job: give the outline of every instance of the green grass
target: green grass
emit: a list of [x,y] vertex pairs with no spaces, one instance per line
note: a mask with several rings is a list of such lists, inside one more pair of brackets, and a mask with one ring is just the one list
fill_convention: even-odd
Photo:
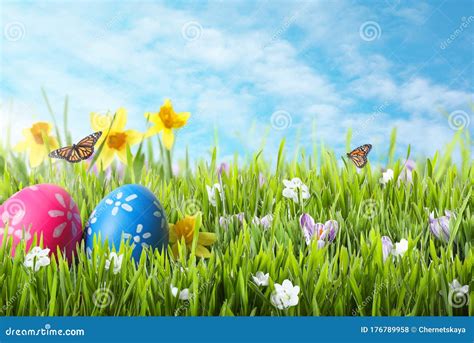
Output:
[[[427,159],[418,159],[412,184],[391,182],[383,188],[379,182],[381,171],[368,165],[358,173],[350,162],[340,168],[340,158],[324,147],[308,154],[304,151],[295,152],[296,159],[286,158],[283,142],[274,166],[264,160],[262,154],[251,156],[241,165],[234,163],[222,178],[225,194],[216,208],[209,204],[205,187],[217,182],[215,149],[210,160],[199,159],[191,168],[189,161],[183,161],[179,176],[170,176],[169,165],[156,158],[150,146],[129,157],[131,165],[121,177],[114,168],[111,176],[89,172],[85,165],[49,164],[35,170],[28,170],[23,157],[12,153],[7,145],[0,149],[0,195],[3,201],[22,188],[36,183],[55,183],[69,191],[78,203],[84,224],[99,201],[113,189],[127,183],[138,183],[147,187],[161,200],[171,224],[184,217],[190,203],[202,212],[202,230],[217,233],[218,239],[212,248],[212,257],[203,261],[183,248],[179,260],[170,259],[167,251],[144,254],[138,264],[129,261],[130,247],[120,247],[125,256],[121,272],[115,275],[104,268],[107,247],[97,246],[90,261],[81,246],[76,261],[70,265],[60,256],[36,273],[29,272],[23,265],[24,253],[22,248],[12,259],[9,245],[4,243],[0,248],[0,315],[15,316],[69,315],[73,316],[120,315],[124,316],[199,315],[240,315],[403,316],[474,315],[473,248],[473,190],[474,171],[471,155],[472,143],[467,132],[459,132],[445,151]],[[305,244],[298,221],[302,212],[310,213],[318,222],[333,219],[339,221],[339,231],[334,242],[322,249]],[[277,310],[269,301],[275,283],[281,283],[286,278],[301,287],[299,304],[286,310]],[[451,226],[454,239],[449,244],[432,237],[428,228],[428,217],[430,210],[441,216],[447,208],[457,215]],[[298,206],[282,196],[283,180],[298,176],[310,187],[311,198]],[[405,238],[409,240],[409,251],[399,260],[382,260],[381,238],[385,234],[395,242]],[[470,303],[458,308],[449,305],[449,283],[454,279],[470,286]],[[228,230],[219,226],[219,216],[245,212],[245,224],[234,222]],[[275,217],[272,227],[267,232],[252,224],[253,215],[263,216],[270,213]],[[193,295],[187,303],[171,296],[170,283],[179,288],[189,288]],[[270,286],[257,287],[250,277],[258,271],[270,272]],[[388,159],[397,179],[404,163],[394,158],[395,134]],[[366,214],[368,201],[375,206],[375,215],[370,219]],[[462,162],[452,163],[453,152],[461,151]],[[266,183],[261,189],[257,183],[260,172],[265,175]]]

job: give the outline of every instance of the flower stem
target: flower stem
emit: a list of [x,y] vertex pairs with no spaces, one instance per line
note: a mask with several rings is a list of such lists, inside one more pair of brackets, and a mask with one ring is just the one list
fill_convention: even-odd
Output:
[[170,180],[173,177],[172,166],[171,150],[169,150],[165,148],[167,164],[167,170]]

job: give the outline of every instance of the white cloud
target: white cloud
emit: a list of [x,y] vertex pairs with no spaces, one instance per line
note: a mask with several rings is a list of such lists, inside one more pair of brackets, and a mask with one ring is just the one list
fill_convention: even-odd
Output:
[[454,90],[442,85],[438,85],[434,84],[428,80],[421,78],[414,78],[399,88],[400,102],[403,109],[410,113],[419,114],[436,114],[440,108],[451,111],[467,107],[468,103],[474,100],[473,94],[462,91]]
[[392,14],[414,24],[419,25],[423,24],[429,17],[434,9],[428,4],[424,3],[415,3],[410,5],[413,7],[395,6],[390,10],[390,14]]
[[[367,139],[384,141],[391,125],[398,125],[403,133],[402,144],[414,140],[421,150],[431,151],[433,142],[427,139],[419,139],[411,134],[433,116],[436,108],[456,109],[472,99],[472,94],[437,84],[420,75],[404,77],[391,61],[378,52],[366,50],[368,44],[359,38],[359,24],[376,16],[369,8],[338,0],[329,6],[325,2],[297,3],[284,2],[276,6],[271,2],[262,2],[249,9],[248,16],[229,5],[211,3],[206,9],[182,10],[148,2],[128,3],[112,10],[104,4],[74,5],[47,5],[24,7],[7,6],[2,18],[19,20],[25,23],[27,34],[23,41],[2,45],[4,77],[9,83],[8,93],[1,96],[19,103],[26,101],[33,103],[43,120],[49,119],[39,88],[44,85],[55,108],[61,110],[64,94],[70,94],[71,118],[76,121],[74,136],[80,137],[89,131],[88,112],[123,107],[129,108],[129,127],[144,129],[143,112],[157,110],[165,97],[171,97],[177,111],[192,111],[191,124],[179,133],[179,145],[189,144],[195,156],[206,153],[213,142],[213,128],[218,127],[223,154],[243,150],[254,150],[261,145],[263,131],[269,130],[271,113],[279,109],[287,111],[293,116],[293,126],[287,131],[269,131],[267,155],[277,150],[280,139],[286,135],[289,146],[294,146],[298,129],[304,138],[310,134],[312,121],[316,121],[319,137],[334,146],[341,146],[348,126],[372,115],[358,107],[367,100],[382,103],[390,99],[391,108],[366,125]],[[182,37],[183,25],[195,20],[202,28],[199,40],[189,41]],[[413,21],[419,21],[425,8],[399,8],[398,15]],[[428,130],[425,137],[436,140],[436,134],[451,134],[439,123]],[[308,62],[301,57],[301,50],[308,47],[316,51],[316,59]],[[398,107],[409,114],[402,122],[392,116]],[[299,39],[291,40],[287,31],[297,30]],[[248,134],[250,125],[256,125],[256,133],[253,137]],[[21,119],[30,119],[31,111],[18,114]]]

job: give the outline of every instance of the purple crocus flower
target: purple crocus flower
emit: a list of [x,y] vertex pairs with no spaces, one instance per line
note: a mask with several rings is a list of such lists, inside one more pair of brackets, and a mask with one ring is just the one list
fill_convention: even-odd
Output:
[[412,173],[413,171],[416,167],[416,165],[415,161],[411,160],[406,160],[404,164],[404,168],[402,170],[400,174],[399,179],[409,183],[412,183]]
[[252,223],[257,226],[260,226],[265,230],[269,229],[271,227],[273,220],[273,216],[272,214],[268,214],[263,217],[260,218],[256,216],[253,217]]
[[416,162],[412,160],[411,161],[410,159],[405,161],[405,168],[411,172],[412,171],[416,168]]
[[227,229],[228,229],[228,227],[230,223],[230,222],[229,218],[227,218],[223,216],[222,215],[219,219],[219,225],[224,228]]
[[260,219],[260,224],[265,230],[270,228],[272,224],[273,220],[273,216],[272,214],[268,214],[261,218]]
[[219,179],[220,179],[223,172],[225,172],[227,174],[229,173],[230,167],[228,163],[224,162],[222,162],[219,166],[217,172]]
[[307,245],[309,245],[314,235],[315,225],[314,219],[308,214],[305,213],[300,216],[300,220],[299,220],[302,231]]
[[224,228],[227,230],[232,221],[237,219],[241,224],[243,224],[245,217],[243,212],[241,213],[236,214],[229,216],[221,216],[219,219],[219,225]]
[[179,164],[175,163],[173,163],[172,166],[172,174],[175,176],[179,176],[180,171],[180,167]]
[[384,263],[392,251],[393,249],[393,244],[391,240],[388,236],[382,236],[381,241],[382,239],[382,245],[383,259]]
[[338,222],[334,220],[329,220],[324,224],[325,230],[326,233],[327,231],[328,239],[331,243],[335,238],[338,230]]
[[233,217],[238,219],[241,224],[243,224],[245,217],[245,215],[242,211],[241,213],[235,214]]
[[315,223],[314,219],[309,215],[309,214],[305,213],[300,216],[300,226],[303,232],[305,239],[307,245],[310,245],[312,240],[316,239],[318,243],[318,248],[324,247],[327,242],[331,242],[334,240],[338,230],[338,225],[337,221],[333,220],[328,220],[325,224],[319,223]]
[[264,175],[262,174],[264,173],[259,173],[259,186],[261,189],[266,182],[266,179]]
[[430,230],[435,236],[437,238],[446,242],[448,242],[450,238],[450,220],[453,215],[451,211],[445,210],[445,216],[443,216],[438,218],[434,218],[434,212],[431,212],[429,216],[429,226]]

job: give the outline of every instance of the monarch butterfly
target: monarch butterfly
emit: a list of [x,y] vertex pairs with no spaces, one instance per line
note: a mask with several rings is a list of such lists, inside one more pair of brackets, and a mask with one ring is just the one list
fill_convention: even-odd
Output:
[[361,146],[360,146],[349,153],[347,153],[347,157],[351,159],[356,166],[356,167],[361,168],[362,168],[366,165],[367,161],[367,156],[371,150],[373,145],[369,144],[365,144]]
[[77,163],[83,160],[88,159],[94,152],[94,146],[102,134],[101,130],[92,134],[84,138],[77,143],[70,146],[65,147],[52,151],[48,156],[52,158],[64,159],[71,163]]

